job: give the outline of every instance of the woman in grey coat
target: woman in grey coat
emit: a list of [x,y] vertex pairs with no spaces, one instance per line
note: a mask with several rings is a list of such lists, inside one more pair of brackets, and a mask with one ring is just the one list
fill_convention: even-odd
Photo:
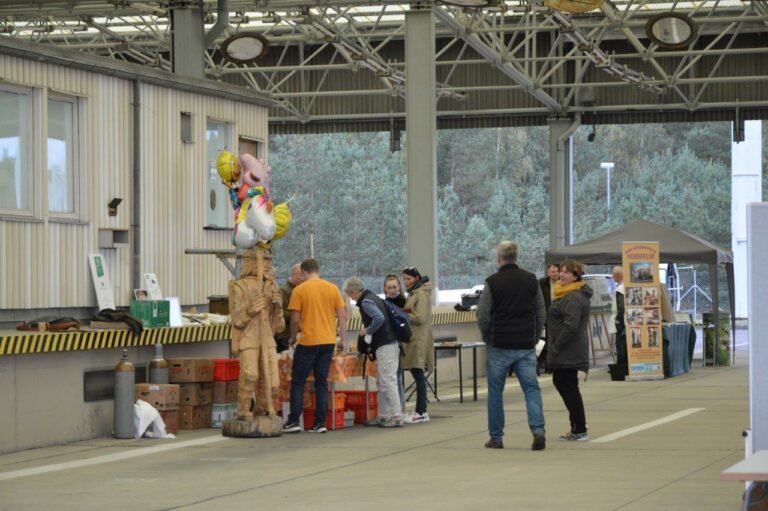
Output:
[[553,383],[568,409],[571,428],[569,432],[561,436],[559,440],[570,441],[584,441],[588,440],[584,407],[578,384],[578,371],[589,372],[589,346],[588,333],[590,309],[590,301],[593,291],[583,282],[584,266],[576,261],[564,261],[560,267],[559,280],[555,285],[555,298],[549,311],[547,329],[549,342],[547,364],[553,375]]

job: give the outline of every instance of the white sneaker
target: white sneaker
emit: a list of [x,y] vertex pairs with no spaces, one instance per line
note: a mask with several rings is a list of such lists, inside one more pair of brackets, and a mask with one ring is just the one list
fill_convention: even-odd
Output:
[[420,414],[415,412],[406,418],[408,419],[403,421],[411,424],[429,422],[429,417],[427,412]]

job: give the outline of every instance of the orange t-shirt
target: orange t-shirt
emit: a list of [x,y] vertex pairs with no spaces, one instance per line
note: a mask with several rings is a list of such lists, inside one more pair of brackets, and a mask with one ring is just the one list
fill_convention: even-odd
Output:
[[335,344],[337,336],[337,324],[336,311],[345,305],[339,290],[334,284],[322,279],[313,279],[301,283],[293,290],[288,307],[289,311],[300,311],[300,330],[301,334],[299,344],[307,346],[329,344]]

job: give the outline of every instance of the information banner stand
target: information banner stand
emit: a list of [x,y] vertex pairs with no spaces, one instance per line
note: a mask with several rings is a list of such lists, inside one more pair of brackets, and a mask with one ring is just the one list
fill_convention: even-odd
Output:
[[661,301],[659,275],[659,242],[625,242],[622,246],[623,266],[625,278],[625,314],[626,338],[630,380],[652,380],[664,378],[663,361]]

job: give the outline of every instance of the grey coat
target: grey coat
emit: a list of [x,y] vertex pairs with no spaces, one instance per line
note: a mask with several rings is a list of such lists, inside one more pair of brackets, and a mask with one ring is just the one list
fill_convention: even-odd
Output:
[[593,292],[586,284],[583,288],[571,292],[559,299],[553,301],[549,311],[547,330],[549,342],[547,354],[547,365],[549,369],[576,369],[587,373],[589,369],[589,340],[588,331],[590,319],[590,300]]

